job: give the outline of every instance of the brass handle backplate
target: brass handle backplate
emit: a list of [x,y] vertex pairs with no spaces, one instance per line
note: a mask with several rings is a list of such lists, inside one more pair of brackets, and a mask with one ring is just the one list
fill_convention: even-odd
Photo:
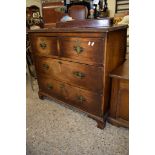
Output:
[[77,97],[77,101],[81,103],[82,103],[87,100],[81,95],[78,95]]
[[60,61],[57,62],[60,64],[62,64],[62,62]]
[[46,44],[45,42],[41,42],[40,45],[41,48],[44,49],[45,49],[47,45]]
[[53,87],[50,83],[49,85],[48,83],[47,88],[49,90],[53,89]]
[[73,75],[76,77],[81,79],[85,77],[85,74],[81,72],[77,71],[76,71],[72,73],[74,74]]
[[78,40],[77,39],[76,44],[77,45],[73,46],[73,48],[77,54],[79,54],[83,52],[84,50],[84,48],[80,46],[81,42]]
[[47,64],[43,64],[43,69],[44,67],[47,71],[49,69],[49,65]]

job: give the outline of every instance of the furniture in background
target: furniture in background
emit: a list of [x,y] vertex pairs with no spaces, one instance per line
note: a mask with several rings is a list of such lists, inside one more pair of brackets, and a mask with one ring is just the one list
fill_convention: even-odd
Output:
[[40,8],[37,6],[33,5],[29,7],[26,7],[26,26],[28,29],[37,28],[42,28],[43,26],[43,20],[40,14]]
[[110,76],[112,79],[111,99],[110,102],[110,110],[108,118],[108,121],[114,125],[119,126],[125,127],[129,127],[129,63],[127,59],[125,62],[111,73]]
[[[71,0],[69,4],[65,3],[67,4],[66,7],[67,5],[67,10],[72,6],[78,5],[82,5],[86,7],[88,10],[88,14],[87,18],[91,19],[95,19],[100,18],[108,17],[109,13],[108,7],[107,0],[101,0],[97,1],[89,0]],[[67,3],[67,0],[66,1]]]
[[68,11],[68,15],[74,19],[86,19],[88,15],[88,10],[86,6],[82,5],[73,5],[69,7]]
[[44,27],[50,27],[48,26],[52,27],[51,26],[55,27],[56,22],[59,22],[61,18],[65,15],[65,9],[64,2],[61,1],[57,2],[47,2],[42,0],[42,12],[44,23]]
[[113,26],[113,18],[107,17],[109,18],[96,19],[92,19],[94,20],[90,19],[81,20],[75,19],[77,20],[72,20],[65,22],[57,22],[56,25],[57,28],[76,28],[80,26],[81,29],[83,27],[84,28],[88,27],[87,28],[97,27],[95,28],[100,27],[108,27]]
[[66,4],[67,10],[66,10],[68,13],[69,8],[73,6],[79,5],[84,6],[88,9],[88,13],[89,15],[90,5],[90,1],[84,0],[83,1],[79,0],[70,0],[70,2],[69,2],[66,0]]
[[32,49],[34,57],[37,76],[39,87],[39,91],[38,93],[41,100],[45,97],[48,97],[60,103],[64,103],[84,112],[90,117],[96,120],[99,128],[104,128],[107,115],[111,89],[109,73],[125,61],[127,27],[125,24],[120,26],[115,26],[95,28],[54,28],[50,29],[30,30],[29,33],[32,45]]
[[99,18],[108,17],[108,13],[107,0],[104,0],[104,6],[103,4],[103,0],[99,1],[99,4],[95,4],[91,3],[94,1],[85,0],[81,1],[82,0],[68,0],[70,1],[64,0],[65,1],[57,0],[41,0],[42,4],[42,13],[44,21],[44,27],[46,28],[51,27],[55,27],[56,23],[60,21],[62,17],[68,14],[75,19],[85,19],[90,18],[90,12],[92,12],[92,7],[93,9],[93,18]]

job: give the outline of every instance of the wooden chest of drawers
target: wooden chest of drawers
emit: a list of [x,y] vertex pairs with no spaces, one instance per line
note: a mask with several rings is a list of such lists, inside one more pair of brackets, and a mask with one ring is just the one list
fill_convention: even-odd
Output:
[[104,128],[108,109],[111,85],[110,82],[109,73],[115,68],[124,62],[125,58],[126,50],[126,36],[127,28],[126,24],[121,26],[116,26],[104,28],[57,28],[34,30],[29,31],[36,70],[39,87],[39,96],[41,99],[45,96],[55,100],[62,103],[65,103],[85,112],[88,116],[94,119],[98,122],[98,127]]

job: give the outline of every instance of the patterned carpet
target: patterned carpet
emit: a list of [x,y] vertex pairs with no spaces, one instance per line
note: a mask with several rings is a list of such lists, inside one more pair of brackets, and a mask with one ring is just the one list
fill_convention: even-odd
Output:
[[27,155],[128,155],[129,147],[128,149],[129,141],[129,133],[128,129],[115,127],[107,123],[104,130],[98,129],[95,121],[87,117],[82,113],[73,110],[49,100],[39,100],[37,93],[38,89],[35,81],[34,87],[35,85],[34,92],[31,89],[29,82],[27,82],[27,130],[26,128],[27,134]]

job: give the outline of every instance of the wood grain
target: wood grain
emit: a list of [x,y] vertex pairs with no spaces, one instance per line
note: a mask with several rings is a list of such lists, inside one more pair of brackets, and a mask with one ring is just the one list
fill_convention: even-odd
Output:
[[96,92],[101,94],[103,86],[102,85],[102,73],[101,75],[103,68],[101,67],[96,67],[83,64],[75,63],[67,61],[56,59],[37,57],[36,62],[36,67],[38,74],[54,78],[62,81],[67,82],[78,87],[79,87]]
[[[105,127],[105,122],[107,118],[107,114],[109,110],[110,103],[111,89],[111,80],[109,76],[110,73],[125,61],[126,47],[126,41],[127,25],[122,25],[120,26],[115,26],[103,28],[54,28],[44,29],[29,31],[35,63],[36,70],[39,83],[39,95],[42,100],[46,96],[63,102],[67,104],[77,108],[89,114],[89,116],[96,120],[98,124],[98,127],[103,128]],[[38,49],[40,45],[37,45],[37,39],[42,38],[51,38],[47,42],[49,47],[45,51]],[[120,103],[120,110],[115,104],[111,104],[114,106],[116,115],[116,108],[118,113],[124,117],[119,119],[127,118],[124,112],[121,111],[124,105]],[[123,96],[120,96],[119,100],[121,101],[125,100]],[[122,84],[122,88],[124,88]]]
[[61,81],[58,81],[51,78],[48,78],[39,76],[38,80],[39,84],[39,86],[40,90],[56,98],[74,106],[90,113],[97,116],[101,116],[101,96],[95,93],[82,89],[75,87]]
[[[80,61],[78,62],[87,63],[88,63],[92,62],[98,64],[102,64],[103,58],[104,48],[104,38],[90,38],[68,37],[60,37],[60,45],[61,55],[59,56],[74,59]],[[78,51],[78,47],[79,49],[79,54]]]

